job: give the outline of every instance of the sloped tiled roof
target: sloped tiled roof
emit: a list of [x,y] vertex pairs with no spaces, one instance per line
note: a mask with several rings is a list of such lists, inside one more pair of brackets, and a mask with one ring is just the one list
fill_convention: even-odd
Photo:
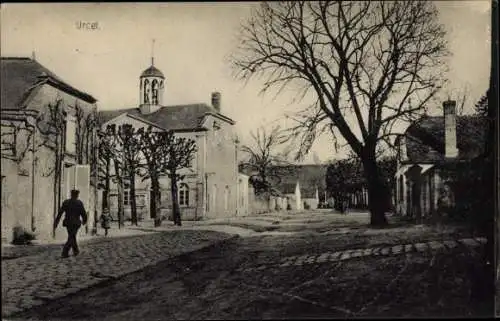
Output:
[[26,100],[35,89],[39,86],[48,82],[90,103],[95,103],[96,99],[89,95],[71,86],[38,62],[30,58],[20,57],[1,57],[1,85],[1,109],[19,109],[24,107]]
[[218,115],[226,119],[231,123],[235,123],[232,120],[218,113],[213,107],[203,103],[193,104],[167,106],[160,107],[157,111],[150,114],[142,114],[139,108],[135,108],[112,110],[104,110],[99,112],[99,117],[101,124],[106,122],[125,113],[145,120],[154,124],[166,130],[188,130],[201,128],[201,123],[205,115],[209,114]]
[[[410,162],[421,163],[428,163],[444,161],[445,149],[444,135],[445,129],[443,116],[427,116],[417,123],[411,125],[405,132],[407,155]],[[478,116],[457,116],[457,139],[458,159],[471,159],[479,156],[482,152],[484,147],[485,131],[487,124],[485,118]]]

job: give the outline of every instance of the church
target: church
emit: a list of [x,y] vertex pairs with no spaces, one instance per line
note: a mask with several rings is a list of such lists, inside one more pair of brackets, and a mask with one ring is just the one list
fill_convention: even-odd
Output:
[[[248,179],[243,175],[238,173],[238,154],[239,144],[234,128],[235,122],[221,112],[221,95],[218,91],[211,94],[210,104],[202,103],[179,105],[166,105],[166,77],[154,64],[154,58],[152,58],[150,67],[143,71],[139,78],[139,90],[140,100],[138,105],[131,108],[112,110],[103,110],[99,112],[100,124],[103,130],[110,124],[120,125],[131,124],[135,129],[151,127],[155,130],[161,131],[172,130],[177,137],[193,139],[197,147],[196,154],[190,168],[182,169],[185,178],[178,185],[178,196],[182,220],[198,220],[206,218],[237,216],[246,213],[248,205]],[[136,184],[136,201],[139,220],[151,219],[150,205],[151,197],[151,181],[138,178]],[[163,176],[160,180],[161,191],[160,214],[167,219],[171,214],[172,204],[169,179]],[[117,220],[118,198],[117,186],[111,186],[110,195],[110,214]],[[130,193],[125,182],[123,199],[126,218],[130,218]]]

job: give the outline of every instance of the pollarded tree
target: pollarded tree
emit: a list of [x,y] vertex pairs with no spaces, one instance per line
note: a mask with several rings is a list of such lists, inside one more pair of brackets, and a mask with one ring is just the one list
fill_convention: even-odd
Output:
[[99,177],[100,182],[104,185],[103,206],[103,210],[108,209],[109,211],[109,201],[110,183],[112,182],[116,184],[118,192],[117,194],[118,208],[118,216],[119,228],[123,227],[124,209],[124,201],[123,197],[124,189],[124,158],[117,137],[117,129],[115,123],[107,126],[104,130],[99,133],[99,160],[100,164]]
[[123,166],[124,175],[128,180],[130,185],[129,187],[130,195],[129,199],[131,208],[131,223],[136,226],[138,222],[137,212],[135,186],[135,181],[141,167],[141,158],[142,154],[141,150],[140,133],[130,124],[124,124],[119,126],[118,126],[115,132],[116,141],[119,146],[119,151],[121,154],[121,158],[123,162]]
[[153,131],[153,129],[150,125],[146,130],[142,129],[139,131],[140,135],[141,149],[144,156],[144,160],[142,166],[145,170],[141,174],[143,180],[150,179],[151,183],[151,189],[152,193],[151,198],[151,217],[155,219],[155,226],[161,225],[161,219],[158,215],[157,210],[160,203],[160,186],[159,179],[166,174],[164,167],[164,162],[167,152],[167,147],[173,140],[173,132]]
[[392,138],[394,125],[404,121],[412,121],[420,116],[425,105],[433,98],[443,82],[445,69],[444,59],[448,54],[444,28],[438,21],[438,12],[433,1],[305,1],[261,3],[242,29],[240,46],[233,58],[233,64],[241,78],[249,79],[255,76],[266,76],[263,92],[275,86],[285,87],[296,84],[302,87],[299,99],[311,92],[314,103],[297,115],[298,124],[291,133],[301,140],[298,157],[308,152],[317,135],[328,130],[336,137],[342,138],[362,161],[365,177],[367,181],[372,225],[386,225],[384,205],[387,192],[380,175],[375,153],[380,142]]
[[181,216],[178,198],[178,188],[177,184],[184,179],[184,175],[179,174],[179,170],[190,167],[193,159],[197,150],[197,148],[194,140],[180,137],[176,137],[172,134],[167,136],[170,140],[166,146],[166,150],[163,167],[169,178],[171,186],[172,206],[172,212],[174,224],[181,226]]
[[109,205],[110,201],[109,198],[111,181],[115,174],[111,171],[113,163],[113,154],[114,142],[115,138],[113,132],[112,134],[111,129],[109,126],[103,131],[98,131],[98,161],[98,177],[99,185],[103,190],[102,211],[105,212],[110,210]]

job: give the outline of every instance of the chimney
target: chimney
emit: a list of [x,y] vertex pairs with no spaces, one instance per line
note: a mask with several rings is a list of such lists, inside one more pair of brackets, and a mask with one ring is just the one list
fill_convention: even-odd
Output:
[[211,96],[211,100],[212,106],[218,111],[216,112],[220,112],[220,104],[221,96],[220,92],[213,92]]
[[454,158],[458,156],[457,142],[456,131],[456,101],[450,100],[446,100],[448,101],[443,102],[444,115],[445,135],[445,158]]

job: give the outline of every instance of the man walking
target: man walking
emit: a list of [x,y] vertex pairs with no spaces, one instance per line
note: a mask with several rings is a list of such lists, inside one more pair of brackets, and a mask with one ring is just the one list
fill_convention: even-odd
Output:
[[69,250],[72,249],[75,256],[79,254],[79,251],[76,238],[78,231],[82,224],[85,225],[87,222],[87,215],[83,203],[78,199],[79,195],[79,190],[71,190],[71,198],[64,201],[59,211],[54,224],[54,230],[56,229],[59,222],[63,213],[65,213],[65,217],[63,221],[63,226],[67,228],[68,238],[63,248],[62,255],[63,259],[69,257]]

